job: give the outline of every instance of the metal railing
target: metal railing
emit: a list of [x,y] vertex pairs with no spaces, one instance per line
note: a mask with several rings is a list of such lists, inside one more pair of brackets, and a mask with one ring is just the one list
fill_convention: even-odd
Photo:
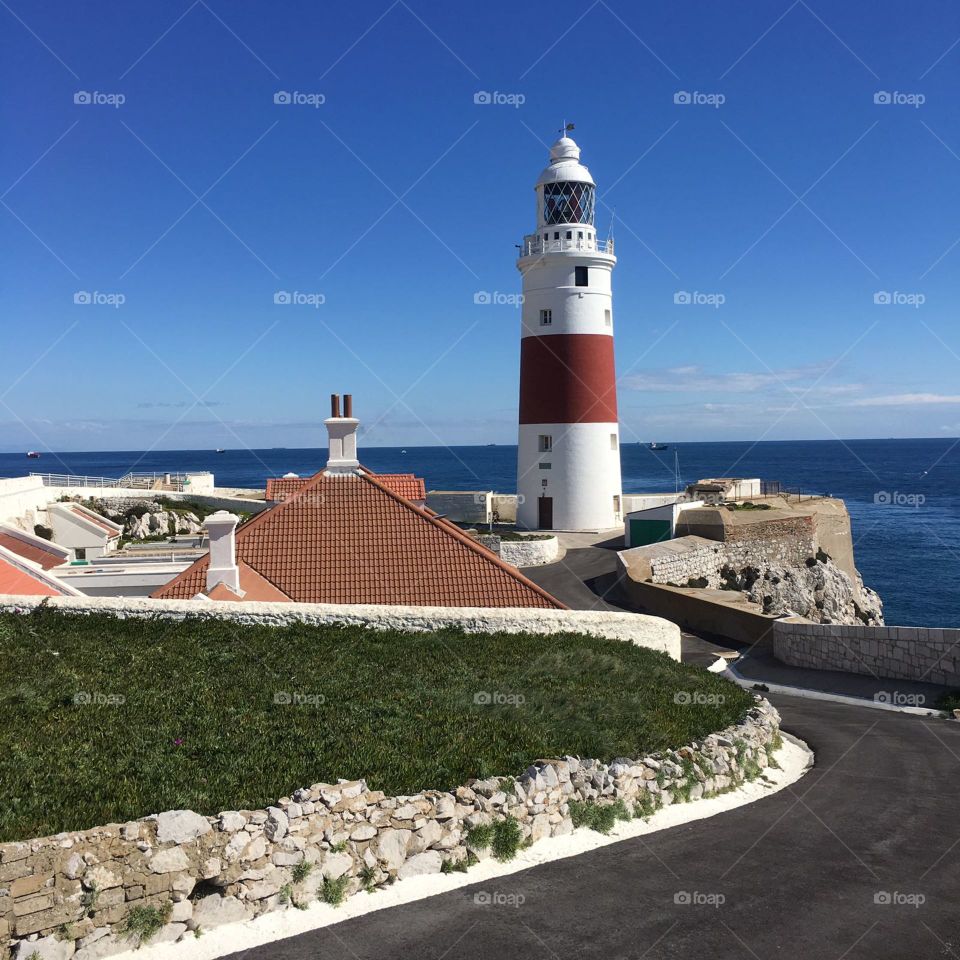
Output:
[[181,492],[190,484],[187,475],[175,473],[141,472],[129,473],[118,479],[112,478],[30,472],[30,476],[40,478],[44,486],[106,488],[127,488]]
[[521,248],[521,256],[532,256],[555,252],[596,252],[610,254],[614,254],[614,243],[613,239],[602,240],[590,238],[576,239],[564,239],[544,240],[540,235],[526,235]]

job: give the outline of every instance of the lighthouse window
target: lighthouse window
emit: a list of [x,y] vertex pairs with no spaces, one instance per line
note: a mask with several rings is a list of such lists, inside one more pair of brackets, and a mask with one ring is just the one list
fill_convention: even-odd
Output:
[[548,452],[552,450],[552,435],[539,435],[539,450],[542,452]]
[[584,235],[583,231],[578,231],[578,240],[582,240],[584,239]]
[[554,240],[558,240],[560,239],[560,235],[559,232],[554,232]]
[[552,325],[552,309],[540,309],[540,325]]
[[618,450],[617,434],[612,432],[610,435],[610,444],[611,450]]
[[612,323],[611,315],[611,311],[609,309],[605,309],[604,313],[605,325],[610,327]]
[[588,268],[584,266],[575,266],[575,285],[579,287],[585,287],[589,285],[588,280]]
[[566,231],[566,239],[571,241],[572,237],[572,231]]
[[538,467],[542,470],[547,470],[552,469],[552,463],[548,462],[540,462]]
[[544,223],[549,224],[559,224],[580,223],[592,225],[594,221],[594,188],[592,184],[579,182],[558,182],[545,184],[543,189],[544,209]]

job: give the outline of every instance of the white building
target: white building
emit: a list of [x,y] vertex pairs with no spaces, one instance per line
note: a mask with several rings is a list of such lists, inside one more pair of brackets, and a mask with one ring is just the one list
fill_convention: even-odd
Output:
[[551,147],[549,164],[537,181],[537,232],[525,237],[517,263],[523,288],[518,469],[518,526],[529,529],[596,530],[612,528],[622,521],[619,440],[614,362],[611,276],[616,260],[612,240],[598,240],[594,222],[595,184],[588,169],[579,162],[580,149],[572,139],[564,135]]
[[102,557],[116,549],[124,528],[75,502],[59,502],[50,504],[46,510],[55,543],[69,550],[73,560],[89,560]]

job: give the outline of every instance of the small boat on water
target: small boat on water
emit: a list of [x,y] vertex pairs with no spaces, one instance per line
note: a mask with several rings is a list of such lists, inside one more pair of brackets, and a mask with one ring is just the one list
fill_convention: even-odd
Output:
[[669,445],[664,444],[660,443],[654,441],[648,444],[648,449],[653,450],[664,450],[669,449]]
[[39,459],[41,455],[39,452],[30,450],[26,454],[26,456],[31,459]]
[[221,454],[225,452],[226,451],[222,448],[218,448],[214,451],[218,454]]

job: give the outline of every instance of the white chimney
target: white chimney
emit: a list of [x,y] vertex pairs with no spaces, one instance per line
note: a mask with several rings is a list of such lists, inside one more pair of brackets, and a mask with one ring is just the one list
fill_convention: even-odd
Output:
[[209,559],[206,581],[206,593],[212,591],[219,583],[223,583],[240,596],[239,569],[236,561],[235,530],[239,520],[237,516],[226,511],[220,510],[208,516],[205,523],[210,538]]
[[326,470],[327,474],[354,473],[360,465],[357,456],[357,428],[360,421],[352,416],[352,396],[348,394],[344,395],[344,408],[342,417],[340,410],[340,396],[334,393],[331,397],[331,416],[324,421],[328,431],[329,441],[329,454]]

